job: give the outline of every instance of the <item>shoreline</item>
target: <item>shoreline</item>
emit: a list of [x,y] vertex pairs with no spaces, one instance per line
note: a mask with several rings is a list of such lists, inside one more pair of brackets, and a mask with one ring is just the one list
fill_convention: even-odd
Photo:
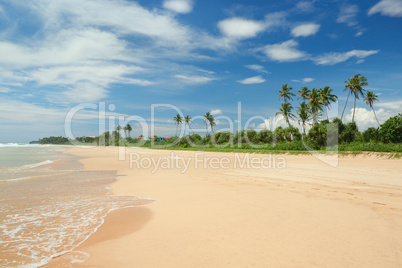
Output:
[[[272,170],[268,171],[241,169],[231,170],[195,169],[191,168],[184,174],[172,169],[159,170],[154,174],[145,169],[130,170],[127,161],[117,161],[117,147],[103,148],[92,147],[87,149],[72,148],[66,151],[80,156],[86,170],[118,169],[118,180],[109,187],[115,195],[132,195],[161,201],[129,209],[119,209],[111,212],[105,217],[104,222],[93,235],[71,253],[53,260],[61,262],[76,251],[85,252],[91,256],[77,267],[108,267],[112,266],[127,267],[134,265],[140,267],[215,266],[271,265],[278,266],[310,266],[314,263],[318,266],[334,264],[373,266],[385,262],[387,267],[396,267],[402,264],[401,253],[397,246],[385,253],[380,246],[390,249],[392,243],[401,246],[401,242],[393,240],[402,234],[402,184],[398,176],[401,172],[401,160],[380,158],[376,156],[340,156],[340,166],[336,169],[325,166],[311,156],[301,155],[285,155],[288,165],[286,170]],[[150,157],[163,157],[170,151],[135,148],[126,148],[127,152],[137,152]],[[189,158],[194,151],[174,151],[177,155]],[[225,153],[204,152],[209,157],[229,156]],[[401,224],[390,228],[387,217]],[[357,242],[362,249],[356,249],[352,242]]]

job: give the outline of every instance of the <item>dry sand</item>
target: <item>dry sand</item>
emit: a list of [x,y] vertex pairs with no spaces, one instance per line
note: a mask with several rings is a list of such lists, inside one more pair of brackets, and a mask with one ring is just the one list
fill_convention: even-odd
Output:
[[[225,168],[246,156],[229,153],[200,153],[185,151],[171,151],[131,148],[126,150],[126,161],[119,161],[116,148],[72,148],[67,152],[84,157],[81,161],[87,170],[119,170],[119,181],[110,187],[115,195],[132,195],[159,200],[149,205],[114,211],[107,216],[105,222],[95,234],[73,252],[53,261],[49,266],[61,265],[75,253],[90,257],[80,266],[85,267],[396,267],[402,267],[402,160],[382,158],[374,155],[341,156],[337,167],[333,167],[310,155],[281,155],[271,156],[271,168],[259,169],[249,167]],[[153,168],[130,168],[129,153],[140,153],[141,159],[168,159],[172,154],[192,160],[187,171],[182,174],[182,169],[164,166],[153,173]],[[269,156],[251,154],[250,159],[258,167],[258,160],[264,160],[263,165],[269,165]],[[203,168],[204,161],[225,161],[222,168],[214,168],[214,162]],[[194,168],[197,156],[198,168]]]

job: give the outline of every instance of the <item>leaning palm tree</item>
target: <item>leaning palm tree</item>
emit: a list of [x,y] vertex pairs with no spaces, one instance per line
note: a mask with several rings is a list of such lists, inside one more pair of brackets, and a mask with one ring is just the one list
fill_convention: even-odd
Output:
[[348,97],[346,101],[345,106],[342,113],[341,119],[343,118],[344,112],[345,111],[349,96],[354,94],[354,105],[352,121],[354,121],[356,106],[356,99],[359,99],[360,95],[364,96],[364,91],[363,86],[367,86],[368,85],[367,80],[365,77],[359,74],[356,74],[355,76],[351,78],[344,82],[346,83],[344,91],[350,90],[348,92]]
[[299,99],[297,100],[302,99],[304,103],[307,99],[308,101],[308,97],[310,93],[310,90],[306,87],[304,87],[300,90],[299,90],[297,95],[300,96],[297,98]]
[[312,117],[314,124],[318,123],[318,118],[321,114],[322,108],[322,100],[319,93],[321,89],[317,89],[313,88],[310,93],[309,96],[309,103],[306,105],[311,109],[312,115]]
[[299,121],[299,125],[301,122],[303,130],[303,135],[307,135],[306,134],[305,130],[307,121],[311,119],[311,111],[310,109],[305,102],[302,102],[298,108],[298,112],[297,113],[300,119]]
[[180,114],[177,114],[173,119],[176,125],[176,137],[177,135],[178,127],[181,122],[182,124],[183,119]]
[[289,99],[292,100],[291,96],[295,96],[295,94],[291,92],[292,88],[293,87],[291,87],[286,84],[284,84],[283,86],[282,84],[282,88],[283,89],[279,90],[280,95],[279,93],[278,98],[282,98],[282,97],[284,98],[284,102],[287,103]]
[[194,135],[194,132],[191,128],[190,124],[191,120],[191,117],[188,115],[184,117],[184,121],[188,126],[193,133]]
[[130,124],[127,124],[125,127],[126,130],[128,134],[128,137],[130,137],[130,134],[132,130],[132,128]]
[[208,135],[208,125],[210,122],[210,117],[212,116],[210,112],[207,112],[204,116],[204,121],[206,124],[206,131]]
[[380,124],[376,115],[375,111],[373,107],[373,103],[376,101],[378,101],[378,95],[374,94],[373,91],[366,91],[366,94],[364,99],[365,103],[371,107],[375,116],[377,122],[380,127]]
[[127,126],[124,126],[123,128],[125,137],[127,137]]
[[211,131],[213,134],[213,126],[217,125],[216,124],[215,120],[212,114],[211,114],[208,120],[209,122],[210,127],[211,125]]
[[284,118],[286,123],[290,126],[291,126],[289,119],[295,119],[295,115],[292,113],[293,105],[292,107],[291,103],[285,102],[283,103],[281,103],[281,107],[277,113],[274,115],[282,114]]
[[328,86],[326,86],[319,92],[320,94],[321,100],[325,108],[327,119],[329,122],[328,112],[327,108],[330,107],[331,102],[336,102],[336,100],[338,97],[336,95],[332,94],[333,89]]

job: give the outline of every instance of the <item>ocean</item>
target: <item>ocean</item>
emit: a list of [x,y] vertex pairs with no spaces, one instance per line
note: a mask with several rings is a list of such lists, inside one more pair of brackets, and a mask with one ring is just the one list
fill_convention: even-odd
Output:
[[[7,143],[9,144],[0,144],[0,267],[38,267],[47,263],[53,258],[71,251],[83,242],[101,226],[105,217],[110,211],[121,208],[137,206],[154,202],[154,200],[139,198],[135,196],[115,196],[110,193],[109,186],[117,180],[117,171],[83,171],[78,157],[64,153],[67,147]],[[84,260],[87,256],[77,255],[77,259],[71,261],[71,265]]]

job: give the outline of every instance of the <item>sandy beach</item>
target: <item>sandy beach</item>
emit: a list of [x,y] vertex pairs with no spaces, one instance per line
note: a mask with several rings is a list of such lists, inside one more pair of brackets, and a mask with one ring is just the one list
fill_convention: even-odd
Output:
[[335,168],[310,155],[267,155],[157,150],[134,148],[125,149],[125,160],[119,160],[117,148],[82,148],[72,147],[67,152],[81,157],[86,170],[118,170],[119,181],[110,187],[115,195],[131,195],[158,200],[154,203],[137,207],[115,210],[106,217],[105,222],[91,237],[72,252],[53,260],[47,267],[56,266],[81,257],[84,262],[75,262],[73,266],[90,267],[402,267],[402,160],[370,155],[340,156]]

